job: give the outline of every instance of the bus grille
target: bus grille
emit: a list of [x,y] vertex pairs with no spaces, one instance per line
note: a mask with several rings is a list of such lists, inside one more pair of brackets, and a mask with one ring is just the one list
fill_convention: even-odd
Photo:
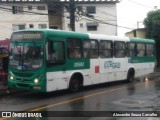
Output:
[[20,78],[16,78],[16,81],[23,82],[30,82],[31,80],[30,79]]
[[17,86],[22,87],[29,88],[31,86],[29,84],[25,84],[17,83]]
[[28,73],[21,73],[13,72],[14,75],[20,77],[32,77],[33,75],[34,74]]

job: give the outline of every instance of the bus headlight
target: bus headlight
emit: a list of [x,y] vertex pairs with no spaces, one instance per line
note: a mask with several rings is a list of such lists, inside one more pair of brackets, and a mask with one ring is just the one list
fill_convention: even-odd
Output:
[[10,80],[13,80],[15,78],[12,76],[10,76]]
[[39,79],[35,78],[34,81],[34,83],[38,83],[39,81]]

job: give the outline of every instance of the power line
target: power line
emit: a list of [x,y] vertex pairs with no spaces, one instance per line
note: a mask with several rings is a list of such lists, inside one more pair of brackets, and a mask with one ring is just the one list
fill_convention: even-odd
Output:
[[[112,14],[97,9],[97,11],[101,12],[101,13],[106,14],[107,16],[111,16],[116,18],[125,19],[125,18],[121,18]],[[3,6],[9,6],[12,7],[12,5],[9,5],[7,4],[7,5],[3,5]],[[25,7],[25,5],[23,6],[23,8],[28,8],[26,4],[26,7]],[[47,9],[47,10],[55,10],[55,9]],[[109,6],[106,7],[112,10]],[[53,15],[53,16],[60,16],[60,15]],[[117,21],[117,20],[110,20],[110,21]],[[55,4],[49,4],[49,5],[55,5]],[[49,14],[50,16],[51,14]],[[101,18],[103,18],[102,16]],[[106,21],[108,21],[107,19]],[[29,6],[29,5],[28,5]],[[35,7],[35,6],[34,6]],[[36,9],[36,8],[35,8]],[[30,13],[31,14],[31,13]]]
[[[20,14],[20,16],[16,17],[16,19],[12,21],[9,21],[13,23],[17,21],[18,18],[18,20],[21,19],[21,18],[23,14]],[[0,25],[1,27],[3,27],[3,28],[0,28],[0,29],[7,28],[7,29],[10,29],[13,30],[13,28],[8,27]],[[4,10],[4,9],[1,9],[2,11],[11,12],[10,10]],[[30,20],[32,17],[29,18]],[[41,18],[39,17],[40,20]],[[31,15],[29,14],[29,15]],[[33,16],[34,17],[34,16]]]
[[[25,13],[28,13],[41,15],[49,15],[44,13],[33,12],[21,10],[15,10],[17,11]],[[13,11],[12,9],[3,7],[0,7],[0,9],[4,10],[8,10]]]
[[86,18],[84,19],[88,20],[93,19],[90,21],[95,21],[100,23],[109,25],[123,28],[127,29],[131,29],[132,30],[136,28],[131,28],[123,26],[122,26],[115,24],[104,22],[104,21],[93,18],[88,19]]
[[[134,28],[125,27],[125,26],[119,26],[119,25],[116,25],[111,23],[107,23],[107,22],[93,18],[90,18],[90,19],[92,19],[98,22],[103,24],[108,24],[108,25],[117,26],[117,27],[126,28],[126,29],[134,29]],[[46,13],[30,12],[30,11],[23,11],[23,10],[21,12],[24,12],[25,13],[37,14],[37,15],[50,15],[50,14],[46,14]],[[1,10],[6,10],[7,12],[11,12],[13,10],[9,8],[0,7]],[[7,11],[8,9],[9,11]],[[65,16],[62,16],[65,17]],[[89,18],[89,17],[88,17]]]
[[132,0],[128,0],[128,1],[136,4],[150,9],[154,9],[153,8],[140,3],[138,3]]

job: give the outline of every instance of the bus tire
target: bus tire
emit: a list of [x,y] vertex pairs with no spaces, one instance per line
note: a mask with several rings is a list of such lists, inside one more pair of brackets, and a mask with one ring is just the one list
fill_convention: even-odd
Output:
[[134,77],[135,73],[133,69],[131,69],[128,71],[127,78],[127,82],[133,82],[134,81]]
[[77,77],[72,77],[69,84],[69,89],[71,92],[75,92],[79,90],[80,86],[80,82]]

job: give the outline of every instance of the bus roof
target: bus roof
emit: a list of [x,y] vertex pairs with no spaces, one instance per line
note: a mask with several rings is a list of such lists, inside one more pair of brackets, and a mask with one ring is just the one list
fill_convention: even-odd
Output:
[[49,36],[55,36],[53,37],[60,36],[70,37],[81,38],[86,38],[87,39],[88,38],[88,34],[84,33],[81,33],[69,31],[60,30],[52,29],[27,29],[23,30],[17,31],[14,33],[19,32],[25,32],[30,31],[41,32],[45,32],[43,33]]
[[130,41],[132,42],[136,42],[143,43],[141,42],[146,43],[154,43],[156,42],[152,39],[139,38],[131,38]]
[[70,31],[61,30],[53,29],[27,29],[23,30],[20,30],[13,33],[20,32],[30,31],[41,32],[45,32],[43,33],[51,37],[54,36],[52,37],[60,36],[64,36],[69,38],[69,37],[73,38],[72,37],[76,38],[89,39],[105,40],[120,41],[127,41],[143,43],[155,43],[155,41],[151,39],[138,38],[134,38],[122,37],[110,35],[99,34],[83,33],[76,32]]
[[119,41],[129,41],[129,38],[127,37],[123,37],[110,35],[98,34],[89,34],[89,37],[92,39],[105,40],[109,40],[116,41],[114,40]]
[[16,32],[32,31],[36,31],[43,32],[48,35],[51,36],[62,36],[69,37],[82,38],[86,39],[90,38],[90,39],[105,40],[110,40],[115,41],[113,40],[124,41],[129,41],[129,38],[127,37],[122,37],[110,35],[99,34],[83,33],[76,32],[70,31],[59,30],[53,29],[24,29],[26,30],[21,30]]

